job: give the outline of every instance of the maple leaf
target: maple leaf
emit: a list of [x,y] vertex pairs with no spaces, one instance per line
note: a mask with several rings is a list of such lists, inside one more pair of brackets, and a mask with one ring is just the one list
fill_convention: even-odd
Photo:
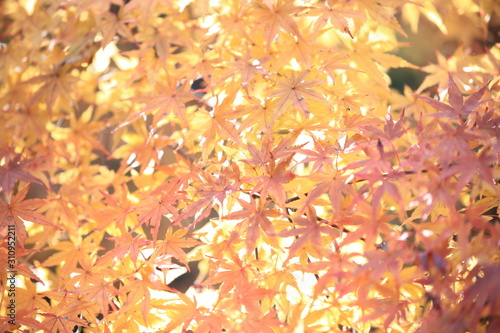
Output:
[[279,61],[284,64],[289,63],[294,59],[300,64],[307,70],[311,70],[313,68],[312,63],[313,59],[311,49],[315,49],[315,44],[313,43],[307,42],[304,40],[306,38],[309,40],[314,40],[314,38],[310,38],[308,34],[304,34],[305,38],[302,40],[290,35],[285,35],[280,38],[280,45],[287,46],[289,51],[280,55]]
[[375,310],[373,312],[360,318],[360,322],[368,322],[378,318],[386,318],[383,322],[383,326],[387,329],[394,320],[398,321],[402,321],[405,316],[404,305],[400,304],[394,304],[389,300],[375,300],[366,300],[362,302],[358,302],[364,305],[362,306],[371,305],[369,306]]
[[247,143],[247,149],[251,156],[251,158],[242,159],[241,161],[260,169],[271,163],[281,162],[293,156],[304,144],[297,147],[294,144],[300,132],[290,134],[284,138],[275,146],[273,139],[268,137],[264,137],[259,151],[252,143]]
[[[182,30],[176,28],[175,23],[165,18],[162,23],[153,27],[148,23],[144,32],[140,32],[134,35],[135,39],[141,41],[141,55],[143,55],[153,47],[155,55],[159,60],[162,67],[166,69],[169,56],[181,47],[189,47],[190,42],[189,39],[185,38]],[[147,10],[154,10],[155,1],[151,1],[141,7],[148,7]],[[125,8],[130,9],[131,2]]]
[[292,146],[300,132],[296,132],[286,137],[276,146],[267,138],[263,140],[260,151],[254,145],[248,144],[247,148],[253,158],[248,159],[242,159],[241,161],[254,167],[257,174],[264,174],[253,178],[249,181],[260,181],[252,188],[252,193],[258,193],[260,190],[260,197],[265,198],[268,194],[272,195],[276,203],[282,207],[286,199],[286,194],[284,190],[283,184],[296,177],[291,171],[287,170],[295,154],[304,144],[297,146]]
[[276,235],[272,224],[268,217],[276,217],[279,212],[267,209],[267,207],[270,201],[265,198],[257,201],[250,197],[250,202],[247,202],[238,198],[238,201],[242,207],[242,210],[233,212],[223,217],[224,219],[231,220],[238,220],[242,219],[241,228],[245,230],[247,255],[251,254],[260,235],[260,228],[264,231],[267,236],[272,237]]
[[417,33],[418,31],[419,23],[421,15],[422,14],[439,29],[444,34],[448,34],[446,26],[443,22],[441,15],[435,6],[432,2],[424,1],[417,1],[417,2],[412,3],[416,5],[415,7],[405,6],[402,9],[402,16],[409,24],[411,28],[412,33]]
[[220,235],[222,236],[219,242],[205,245],[203,248],[203,253],[208,257],[215,259],[221,259],[228,253],[232,253],[236,252],[235,243],[241,242],[241,237],[240,233],[236,231],[232,231],[228,236]]
[[137,206],[136,210],[139,214],[138,219],[138,223],[133,230],[136,230],[138,227],[147,222],[148,225],[153,226],[153,241],[156,242],[161,220],[163,216],[168,214],[172,215],[174,219],[179,215],[176,207],[177,201],[182,198],[179,193],[180,185],[180,178],[177,182],[167,181],[160,186],[151,194],[142,194],[142,198],[141,203]]
[[251,6],[248,5],[251,3],[241,2],[236,2],[231,5],[228,13],[222,13],[219,16],[219,20],[221,24],[222,30],[232,33],[223,34],[225,39],[229,41],[238,38],[245,40],[250,41],[252,40],[252,35],[248,33],[248,25],[247,20],[250,16]]
[[151,304],[151,300],[150,289],[158,289],[156,284],[152,283],[148,276],[152,276],[156,277],[156,275],[152,274],[149,269],[146,270],[141,272],[143,279],[140,279],[135,277],[131,277],[127,279],[124,286],[120,288],[120,298],[125,298],[121,295],[126,295],[126,300],[124,301],[117,314],[120,316],[125,316],[133,310],[136,304],[141,303],[141,308],[142,318],[146,324]]
[[[142,315],[140,311],[132,311],[132,310],[127,313],[117,317],[113,320],[114,324],[112,327],[114,331],[128,331],[132,332],[141,331],[140,327],[144,327],[145,323],[143,319]],[[110,325],[106,325],[104,333],[110,333],[112,332],[109,327]],[[149,318],[153,318],[155,317],[151,312],[148,315]]]
[[491,109],[491,110],[487,108],[484,113],[485,114],[479,115],[481,114],[477,114],[475,121],[476,125],[480,128],[484,130],[486,130],[494,137],[498,137],[500,134],[500,130],[499,126],[500,122],[500,117],[494,117],[495,115],[495,109]]
[[[44,312],[50,311],[50,306],[47,302],[39,292],[37,292],[37,286],[41,286],[35,282],[34,282],[29,279],[25,279],[24,283],[26,288],[17,288],[16,293],[17,302],[18,309],[37,309]],[[32,315],[30,316],[33,318],[36,316]],[[44,283],[40,281],[40,283]]]
[[174,232],[172,228],[168,228],[164,240],[159,241],[159,244],[155,245],[155,250],[152,255],[152,258],[155,258],[165,254],[170,254],[176,258],[185,265],[189,270],[189,264],[186,252],[182,248],[189,248],[194,247],[203,243],[193,238],[189,237],[185,237],[187,233],[188,229],[179,229]]
[[265,3],[262,7],[254,9],[253,15],[260,24],[264,26],[264,31],[266,43],[266,53],[269,54],[270,48],[275,37],[278,33],[280,28],[281,28],[295,36],[302,39],[298,25],[293,19],[294,14],[296,14],[303,8],[295,6],[293,3],[283,0],[277,0],[276,2],[270,3]]
[[346,289],[350,287],[342,283],[356,268],[358,265],[352,262],[352,258],[357,256],[360,254],[353,252],[332,252],[327,256],[328,260],[323,260],[308,262],[303,269],[306,272],[310,272],[315,273],[325,271],[324,273],[320,275],[314,287],[314,295],[320,295],[322,291],[328,288],[328,286],[333,285],[340,295],[345,293]]
[[325,98],[320,93],[308,88],[317,85],[323,81],[319,80],[305,80],[306,75],[308,75],[309,71],[304,71],[295,78],[295,72],[292,72],[291,77],[288,79],[285,74],[285,79],[280,81],[276,84],[277,89],[267,97],[272,98],[279,97],[274,106],[274,110],[273,123],[277,117],[284,113],[291,104],[303,113],[306,118],[309,118],[310,111],[307,100],[312,100],[326,102]]
[[341,172],[337,171],[332,174],[330,173],[319,173],[312,176],[310,180],[318,181],[322,181],[317,185],[307,194],[306,200],[302,203],[302,207],[298,209],[297,213],[302,214],[306,208],[313,204],[313,202],[323,194],[327,193],[331,203],[334,214],[339,214],[340,216],[341,211],[342,197],[344,196],[353,198],[357,198],[359,196],[350,183],[353,177],[349,175],[345,175]]
[[436,136],[441,139],[437,145],[434,152],[436,153],[440,161],[445,167],[450,165],[452,163],[456,162],[461,158],[475,157],[474,153],[471,150],[469,145],[471,141],[478,139],[477,133],[468,131],[465,124],[455,128],[448,123],[440,121],[437,122],[443,131]]
[[397,187],[392,181],[396,180],[403,175],[396,171],[392,171],[386,174],[384,174],[379,171],[374,171],[367,175],[365,174],[357,174],[362,178],[368,180],[371,185],[381,180],[381,185],[375,189],[375,190],[372,194],[372,203],[374,211],[373,214],[374,216],[378,207],[380,203],[384,192],[390,195],[399,205],[403,214],[405,213],[405,208],[400,192]]
[[[477,279],[474,284],[468,287],[463,294],[464,298],[463,300],[461,312],[464,316],[469,315],[473,315],[477,320],[484,313],[485,307],[489,308],[490,313],[493,312],[500,297],[498,290],[494,288],[489,289],[495,285],[495,277],[500,271],[498,265],[489,264],[482,268],[480,274],[478,274]],[[491,307],[487,306],[491,304]],[[479,323],[479,320],[475,321]]]
[[430,177],[433,176],[432,180],[427,186],[426,193],[424,193],[417,199],[421,202],[427,203],[422,212],[422,213],[426,218],[429,213],[434,210],[432,209],[439,210],[435,207],[444,204],[445,207],[453,211],[455,203],[457,199],[458,194],[456,191],[456,184],[451,183],[447,178],[437,178],[438,171],[434,169],[428,168],[428,173]]
[[[134,212],[132,205],[128,198],[128,190],[124,184],[120,188],[120,193],[116,192],[111,195],[103,191],[100,191],[103,197],[102,202],[109,208],[97,211],[96,210],[96,214],[95,219],[100,222],[97,228],[99,230],[104,230],[110,224],[114,222],[118,225],[125,225],[127,218],[130,214]],[[119,199],[115,198],[120,194]]]
[[118,260],[129,254],[135,266],[137,263],[137,261],[140,250],[140,248],[151,243],[151,241],[144,239],[141,235],[137,235],[134,237],[129,233],[125,233],[125,237],[109,237],[108,239],[115,242],[115,247],[111,250],[107,252],[96,261],[95,265],[103,264],[103,265],[114,260]]
[[29,104],[34,104],[43,99],[45,100],[48,110],[52,112],[56,103],[57,99],[62,97],[69,101],[73,101],[74,92],[74,86],[78,79],[77,77],[72,74],[71,65],[64,65],[66,66],[61,66],[55,69],[53,73],[37,76],[26,81],[23,83],[29,85],[43,83],[43,86],[38,89],[33,96]]
[[422,99],[435,108],[441,111],[440,113],[431,114],[428,116],[436,116],[440,117],[445,116],[454,119],[458,118],[461,119],[466,118],[478,107],[482,104],[490,100],[484,100],[480,102],[480,100],[487,88],[489,83],[485,85],[480,89],[469,96],[464,103],[463,96],[450,73],[448,74],[449,80],[448,87],[449,101],[450,105],[444,103],[426,96],[416,95],[412,95],[417,98]]
[[101,312],[107,321],[110,311],[116,311],[117,309],[113,299],[118,292],[113,285],[113,281],[107,281],[104,276],[90,276],[86,282],[88,282],[83,286],[78,286],[80,287],[72,292],[82,294],[91,302],[94,302],[98,305]]
[[289,254],[287,260],[293,257],[295,253],[303,247],[309,242],[317,252],[317,254],[321,256],[323,254],[324,250],[322,238],[322,234],[326,234],[337,238],[341,233],[340,231],[327,224],[325,220],[318,219],[314,208],[309,206],[306,210],[306,218],[296,214],[291,217],[295,225],[300,226],[304,228],[295,228],[284,230],[278,233],[278,236],[285,237],[295,236],[297,238],[289,249]]
[[[491,0],[479,9],[459,1],[441,3],[437,0],[342,0],[308,1],[276,0],[164,1],[120,0],[10,1],[0,3],[2,18],[0,57],[0,165],[0,221],[11,225],[0,227],[0,267],[10,265],[6,233],[17,228],[16,268],[22,280],[17,293],[19,327],[9,326],[5,316],[0,318],[0,331],[129,331],[242,332],[415,331],[492,331],[498,326],[494,289],[498,243],[498,159],[500,130],[496,100],[499,88],[499,49],[485,40],[486,18],[495,16]],[[445,45],[450,37],[460,45],[452,55],[438,53],[436,63],[418,68],[397,55],[401,46],[392,33],[403,33],[397,18],[409,21],[412,29],[427,29],[418,20],[423,14],[446,35],[434,40],[414,40],[416,52]],[[419,69],[428,74],[416,92],[424,98],[411,98],[411,88],[397,93],[390,85],[395,66]],[[25,221],[18,210],[62,227],[62,233],[45,225]],[[178,280],[207,280],[178,296]],[[30,279],[44,282],[45,293],[36,290]],[[40,181],[44,186],[33,186],[23,198],[26,184]],[[403,117],[388,111],[388,107],[406,111]],[[171,280],[176,273],[188,269],[190,274]],[[439,117],[425,117],[434,106]],[[0,268],[0,281],[5,281],[7,271]],[[29,194],[43,198],[39,201],[26,200]],[[426,310],[424,302],[433,302],[433,309]],[[429,101],[438,91],[439,101]]]
[[231,107],[231,103],[236,95],[225,98],[220,105],[216,105],[208,118],[208,123],[204,124],[206,129],[204,133],[206,140],[203,147],[203,154],[202,156],[203,160],[207,160],[209,155],[215,147],[217,139],[221,139],[233,142],[240,146],[243,146],[240,135],[241,132],[235,128],[235,125],[230,121],[240,118],[242,115],[242,109],[234,109]]
[[241,55],[237,54],[234,55],[235,61],[227,63],[227,66],[231,67],[231,69],[225,70],[221,75],[222,78],[233,78],[238,77],[238,80],[244,88],[248,98],[250,98],[250,94],[248,89],[250,84],[254,77],[258,74],[267,75],[268,71],[263,65],[265,63],[270,59],[266,57],[254,59],[247,44],[246,52]]
[[382,130],[377,127],[373,125],[365,125],[359,127],[372,133],[373,133],[375,138],[380,139],[392,145],[392,141],[402,136],[405,132],[404,123],[403,124],[405,111],[403,110],[397,122],[394,122],[390,111],[387,112],[384,125],[383,130]]
[[76,152],[83,152],[81,153],[95,149],[107,155],[110,154],[97,138],[98,134],[105,126],[103,123],[97,121],[93,121],[92,118],[96,113],[94,106],[89,106],[86,110],[84,110],[78,118],[74,113],[72,113],[69,120],[70,124],[68,128],[57,128],[52,133],[52,137],[57,140],[65,141],[68,144],[74,144]]
[[256,269],[254,266],[259,266],[259,261],[257,260],[247,262],[243,262],[235,253],[230,253],[230,261],[211,259],[216,263],[219,268],[214,274],[204,281],[201,285],[205,285],[207,286],[222,283],[220,290],[221,295],[225,295],[235,287],[242,286],[252,280],[256,275]]
[[0,263],[5,269],[0,271],[0,278],[2,281],[6,281],[8,271],[12,271],[14,265],[16,271],[18,275],[21,275],[33,280],[39,282],[43,284],[43,281],[37,276],[34,273],[26,263],[22,262],[18,259],[38,251],[36,250],[29,250],[22,247],[16,247],[16,255],[15,264],[12,263],[12,256],[9,256],[8,249],[8,245],[9,237],[3,237],[1,240],[0,246],[2,246],[0,249]]
[[335,28],[340,31],[349,34],[350,38],[354,38],[349,28],[349,25],[346,17],[356,17],[361,18],[366,17],[360,11],[354,10],[347,7],[346,5],[349,1],[339,1],[329,0],[324,2],[326,3],[317,4],[309,10],[310,15],[315,16],[313,28],[314,33],[317,34],[328,22]]
[[272,333],[281,328],[289,329],[289,326],[278,319],[276,311],[270,311],[264,315],[257,315],[257,313],[253,312],[241,323],[241,327],[242,331],[247,332],[254,332],[258,331],[264,333]]
[[[261,313],[260,306],[265,298],[268,297],[272,298],[277,292],[263,287],[259,287],[257,283],[253,282],[249,282],[242,285],[235,289],[235,296],[242,301],[236,305],[239,307],[244,306],[247,311],[255,315]],[[283,323],[276,321],[270,320],[267,325],[274,323],[280,325]],[[273,332],[272,329],[268,331]],[[264,324],[262,321],[260,324]]]
[[296,152],[309,156],[301,162],[304,163],[314,162],[311,173],[313,173],[320,170],[324,164],[333,168],[333,161],[337,159],[332,156],[338,157],[339,151],[336,147],[326,142],[319,142],[318,140],[314,140],[313,142],[315,150],[305,149],[300,149]]
[[17,310],[15,319],[16,325],[12,325],[9,325],[10,317],[0,317],[0,323],[5,322],[2,324],[0,324],[0,330],[5,331],[3,332],[8,332],[12,330],[14,326],[18,329],[21,325],[35,329],[38,331],[41,330],[48,333],[53,332],[47,327],[35,319],[31,317],[37,310],[37,308],[25,308]]
[[[26,68],[27,63],[22,61],[20,57],[20,52],[26,53],[18,46],[22,45],[23,41],[19,39],[18,40],[12,39],[0,50],[0,65],[2,69],[0,72],[0,84],[2,86],[12,78],[9,74],[8,68],[14,68],[18,65],[24,71]],[[7,94],[0,98],[0,102],[4,103],[4,98]],[[17,105],[14,103],[10,105]],[[22,101],[22,99],[19,100]],[[22,105],[22,103],[19,104]]]
[[405,0],[383,0],[375,2],[368,0],[362,0],[356,3],[356,4],[360,9],[364,9],[367,14],[381,25],[388,26],[393,29],[399,32],[403,36],[408,37],[404,31],[399,24],[394,14],[394,9],[403,6],[408,2]]
[[191,200],[186,197],[185,202],[186,200],[187,205],[175,219],[173,219],[173,223],[176,224],[189,218],[195,216],[194,220],[190,223],[190,227],[193,226],[204,218],[207,217],[213,207],[217,204],[221,210],[222,205],[225,200],[227,195],[238,190],[239,188],[239,179],[232,179],[232,176],[223,169],[220,173],[216,175],[203,171],[198,171],[198,174],[192,175],[192,181],[196,182],[199,184],[192,186],[195,191],[193,202],[188,202]]
[[259,168],[263,167],[269,163],[273,157],[271,150],[271,144],[268,138],[266,137],[261,145],[261,149],[259,150],[251,143],[247,143],[247,149],[251,156],[251,158],[247,159],[242,159],[241,161],[248,164],[252,166],[259,167]]
[[41,182],[34,177],[29,173],[23,169],[35,163],[36,159],[37,160],[41,158],[31,159],[25,159],[21,161],[22,157],[22,153],[17,153],[13,158],[8,156],[9,155],[0,154],[0,161],[3,157],[5,160],[4,165],[0,165],[0,191],[2,191],[7,200],[10,201],[15,184],[16,180],[21,180],[26,182],[31,183],[41,184]]
[[452,74],[457,75],[456,64],[456,60],[465,58],[464,52],[464,48],[461,44],[456,50],[453,55],[449,56],[450,57],[443,55],[440,51],[436,51],[437,63],[433,63],[423,67],[420,69],[428,74],[425,78],[419,87],[416,91],[419,94],[423,92],[426,89],[435,85],[437,85],[437,90],[441,91],[445,90],[448,85],[449,73],[454,73]]
[[147,132],[146,124],[141,122],[139,123],[135,123],[135,133],[129,132],[123,135],[121,139],[128,144],[119,147],[112,153],[111,157],[118,159],[122,159],[121,166],[122,170],[135,163],[139,163],[141,170],[147,167],[153,161],[155,166],[160,164],[160,157],[159,152],[167,146],[168,146],[174,142],[167,136],[156,135],[154,130]]
[[86,258],[96,253],[99,248],[93,241],[92,237],[88,237],[81,240],[78,245],[71,241],[62,241],[53,246],[50,247],[51,250],[56,250],[57,252],[49,257],[42,263],[41,267],[46,267],[57,266],[64,262],[65,267],[69,269],[72,267],[76,267],[80,261],[83,262],[87,259]]
[[181,293],[177,293],[182,302],[183,303],[164,304],[159,307],[165,310],[172,315],[168,316],[172,319],[171,320],[164,329],[164,331],[169,332],[173,331],[177,327],[183,324],[189,324],[193,319],[197,319],[199,317],[203,317],[197,305],[196,299],[193,301],[187,296]]
[[134,38],[132,34],[128,25],[132,20],[126,16],[126,11],[120,9],[117,14],[109,11],[104,13],[100,16],[100,21],[98,27],[99,30],[101,30],[102,36],[101,44],[103,48],[105,47],[112,41],[116,34],[120,34],[128,39],[133,40]]
[[276,164],[272,158],[266,168],[266,174],[254,178],[250,181],[259,181],[252,190],[252,193],[259,193],[262,198],[266,198],[269,193],[278,205],[283,208],[285,206],[286,198],[286,192],[283,185],[289,182],[290,180],[295,178],[295,174],[288,170],[287,170],[292,160],[293,156],[292,156],[287,159],[277,164]]
[[136,9],[141,16],[144,23],[150,22],[150,20],[155,14],[155,10],[161,10],[160,5],[165,4],[160,0],[153,0],[145,2],[138,0],[132,0],[125,4],[123,11],[132,13]]
[[38,209],[46,202],[41,199],[32,199],[24,200],[27,194],[30,186],[28,185],[22,189],[10,200],[5,201],[3,200],[0,201],[0,233],[9,225],[15,225],[17,242],[23,247],[27,236],[24,221],[27,221],[38,224],[52,227],[59,230],[62,230],[49,221],[42,215],[36,211]]
[[38,313],[45,317],[41,324],[52,332],[72,332],[75,326],[88,327],[87,321],[79,317],[84,311],[93,306],[93,305],[72,297],[68,297],[69,293],[64,293],[62,299],[54,306],[52,308],[50,313]]
[[[362,71],[357,70],[349,66],[350,57],[349,54],[333,48],[333,49],[320,50],[321,61],[321,65],[319,69],[325,72],[335,81],[336,78],[335,70],[349,70],[362,73]],[[340,91],[336,89],[336,91],[331,93],[335,95],[339,95]],[[351,95],[349,96],[344,96],[347,98],[352,98],[356,97]]]
[[[31,146],[30,140],[31,140],[29,133],[37,133],[41,137],[48,135],[48,131],[46,127],[46,123],[49,117],[48,115],[43,117],[38,114],[36,106],[30,105],[29,106],[25,96],[27,92],[23,91],[17,91],[13,89],[12,95],[17,93],[22,94],[23,104],[21,104],[17,101],[8,101],[2,102],[10,96],[5,96],[5,99],[0,99],[0,104],[8,105],[23,105],[18,111],[12,108],[4,111],[6,116],[8,114],[7,119],[4,119],[4,129],[13,129],[12,137],[14,141],[22,138],[27,140],[26,142],[26,146]],[[21,86],[20,84],[15,87]],[[13,100],[16,97],[12,97]]]
[[166,82],[157,85],[156,90],[160,92],[160,94],[149,97],[135,97],[131,99],[134,102],[147,104],[142,110],[130,114],[127,119],[119,124],[115,130],[115,131],[131,123],[149,113],[153,113],[153,128],[156,128],[172,111],[187,126],[189,126],[186,117],[186,108],[185,103],[189,100],[193,99],[193,95],[189,91],[188,81],[184,80],[181,82],[177,82],[173,77],[167,77]]
[[271,127],[273,123],[273,110],[269,99],[263,102],[253,97],[247,97],[246,99],[249,103],[249,105],[244,105],[238,106],[242,114],[246,115],[246,118],[242,122],[239,129],[242,133],[246,129],[250,127],[254,127],[258,131],[262,131],[268,135],[269,135],[271,131]]
[[[397,215],[385,211],[379,208],[379,203],[377,202],[367,203],[369,202],[358,201],[356,204],[356,213],[346,218],[342,221],[342,225],[346,226],[349,231],[341,241],[339,241],[339,246],[341,247],[362,240],[365,245],[370,247],[379,249],[380,247],[377,243],[377,238],[382,234],[390,234],[391,227],[389,224]],[[350,226],[355,226],[356,229],[351,229]]]
[[457,164],[455,164],[440,173],[440,177],[444,178],[461,173],[456,185],[456,190],[459,191],[471,181],[477,172],[480,174],[481,179],[488,183],[493,189],[497,190],[493,174],[492,164],[499,161],[491,152],[491,148],[489,147],[482,150],[477,154],[467,154],[467,158],[460,159]]
[[66,282],[65,280],[65,285],[73,287],[85,286],[89,284],[96,276],[100,276],[99,267],[95,267],[93,264],[94,260],[89,257],[83,256],[78,263],[79,264],[78,268],[73,268],[71,269],[65,268],[60,269],[71,277]]
[[380,171],[384,172],[388,172],[392,170],[391,164],[388,158],[396,154],[393,152],[385,152],[382,144],[380,138],[376,142],[374,141],[367,143],[358,144],[363,148],[364,153],[367,155],[368,159],[356,161],[348,164],[344,169],[348,170],[352,169],[363,168],[357,174],[368,174],[373,171],[377,173]]

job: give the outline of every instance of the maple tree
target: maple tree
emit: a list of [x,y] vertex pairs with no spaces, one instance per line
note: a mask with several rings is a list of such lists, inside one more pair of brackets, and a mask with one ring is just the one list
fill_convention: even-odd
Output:
[[[146,1],[136,0],[6,0],[0,3],[0,254],[0,331],[10,332],[398,332],[494,332],[500,329],[500,297],[497,286],[500,273],[499,166],[500,138],[500,42],[498,38],[499,2],[492,0],[358,0],[299,1],[295,0]],[[409,36],[428,26],[458,45],[451,52],[439,49],[429,63],[418,66],[398,55]],[[427,75],[417,88],[391,86],[390,69],[404,67]],[[14,302],[17,310],[14,322],[6,307]],[[439,48],[424,35],[420,42]],[[15,270],[15,287],[8,281]]]

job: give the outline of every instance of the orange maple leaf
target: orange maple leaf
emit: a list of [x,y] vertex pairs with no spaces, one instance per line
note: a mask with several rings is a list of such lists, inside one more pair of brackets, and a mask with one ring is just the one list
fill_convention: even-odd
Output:
[[319,32],[328,22],[334,27],[338,30],[348,34],[352,38],[354,38],[349,28],[349,25],[346,17],[354,17],[363,18],[364,16],[360,11],[354,10],[347,7],[346,4],[349,1],[339,1],[329,0],[324,3],[315,5],[309,12],[313,16],[320,15],[315,20],[313,27],[314,34],[315,33]]
[[317,252],[317,253],[321,255],[324,249],[322,245],[322,233],[334,237],[338,237],[342,233],[338,229],[328,225],[326,220],[318,219],[314,207],[308,207],[305,218],[297,214],[291,217],[295,225],[302,226],[303,228],[294,228],[281,231],[278,235],[284,237],[295,236],[296,239],[289,250],[289,255],[287,260],[293,257],[294,254],[309,242]]
[[189,269],[189,264],[186,252],[182,248],[190,248],[199,245],[203,244],[203,243],[193,238],[189,237],[185,237],[187,233],[188,229],[179,229],[174,232],[172,228],[168,228],[166,232],[165,239],[159,242],[156,246],[156,248],[151,257],[155,258],[165,254],[169,254],[173,256],[183,263]]
[[46,104],[49,111],[52,112],[57,99],[62,97],[73,102],[74,98],[74,91],[73,87],[79,79],[75,76],[73,74],[71,65],[59,66],[51,73],[34,77],[24,82],[24,83],[29,85],[34,84],[43,83],[43,86],[38,89],[31,99],[30,104],[34,104],[43,99],[45,99]]
[[309,88],[310,87],[317,85],[323,81],[317,79],[313,80],[306,80],[305,78],[310,71],[304,71],[296,77],[293,71],[289,79],[285,74],[285,79],[277,83],[277,89],[268,96],[270,98],[278,97],[278,98],[274,106],[274,110],[273,123],[277,117],[285,112],[289,106],[291,104],[303,113],[306,118],[308,118],[310,113],[309,106],[306,100],[312,100],[324,102],[328,102],[320,93]]
[[140,110],[132,113],[122,122],[118,125],[115,131],[128,125],[147,114],[152,113],[154,118],[152,126],[154,130],[160,122],[164,119],[172,112],[182,121],[185,126],[189,126],[186,116],[186,108],[185,103],[189,100],[195,99],[193,95],[189,92],[189,87],[187,79],[182,82],[177,82],[174,78],[168,77],[165,83],[159,84],[156,89],[161,93],[148,97],[135,97],[130,100],[137,103],[146,103],[146,106]]
[[137,212],[140,213],[138,217],[139,222],[133,230],[135,230],[141,225],[146,223],[151,226],[153,226],[153,234],[152,232],[153,239],[156,243],[161,220],[164,215],[171,214],[174,218],[179,215],[176,208],[177,202],[182,198],[178,191],[181,185],[179,178],[177,182],[167,181],[154,191],[151,195],[143,194],[143,198],[137,208]]
[[224,219],[231,220],[236,220],[243,219],[243,231],[245,229],[247,254],[251,254],[260,235],[260,228],[269,236],[272,237],[276,235],[272,224],[268,217],[274,216],[275,217],[280,214],[276,211],[268,209],[267,207],[270,201],[265,198],[257,201],[250,197],[250,202],[247,202],[238,198],[238,200],[243,209],[232,213],[223,217]]
[[[22,275],[30,279],[32,279],[43,284],[43,281],[35,275],[28,265],[24,263],[17,260],[14,263],[11,258],[8,254],[8,237],[4,237],[0,245],[0,267],[4,267],[5,269],[0,270],[0,281],[6,281],[7,274],[8,274],[7,270],[14,271],[19,275]],[[20,258],[25,256],[34,252],[39,252],[36,250],[30,250],[19,247],[16,250],[16,258]]]
[[266,133],[266,135],[270,135],[273,116],[273,110],[270,104],[270,100],[266,100],[262,104],[260,100],[254,97],[247,97],[247,101],[249,102],[249,105],[242,105],[238,107],[247,116],[242,122],[239,129],[242,133],[246,129],[253,126],[255,130],[262,131]]
[[278,205],[283,208],[286,201],[286,192],[283,185],[295,178],[295,174],[288,169],[293,157],[291,156],[278,164],[275,163],[274,159],[271,159],[266,169],[266,174],[251,179],[252,181],[257,180],[258,182],[252,190],[252,193],[260,193],[261,198],[266,198],[269,193]]
[[35,210],[39,208],[46,202],[41,199],[32,199],[24,200],[29,189],[29,185],[22,189],[10,200],[0,200],[0,233],[9,225],[14,225],[16,229],[17,242],[20,246],[24,246],[24,243],[27,237],[24,221],[28,221],[34,223],[52,227],[61,230],[42,215]]
[[62,300],[56,306],[52,308],[52,313],[39,313],[46,318],[42,321],[42,325],[50,330],[50,332],[72,332],[75,326],[88,327],[88,324],[86,320],[80,318],[79,315],[86,309],[93,306],[93,304],[79,302],[72,303],[68,301],[65,294]]
[[46,326],[42,324],[32,317],[33,313],[36,313],[37,309],[35,308],[30,308],[28,309],[21,309],[17,311],[15,319],[16,325],[9,324],[10,317],[0,317],[0,331],[5,332],[13,331],[13,327],[18,328],[22,325],[28,327],[35,329],[39,332],[41,330],[48,333],[53,332]]
[[281,28],[295,36],[301,39],[303,39],[300,33],[300,30],[297,24],[293,19],[294,14],[296,14],[303,8],[295,6],[292,2],[282,0],[278,0],[275,4],[267,3],[261,7],[254,10],[254,14],[258,20],[264,27],[266,43],[266,48],[268,55],[272,43],[275,37]]
[[250,281],[254,277],[255,273],[254,269],[250,263],[243,262],[236,254],[232,254],[232,261],[213,260],[219,268],[219,270],[201,284],[207,286],[222,283],[220,290],[220,294],[226,294],[236,286],[240,286]]
[[137,235],[134,237],[129,233],[125,233],[124,237],[109,237],[108,239],[115,242],[116,246],[101,257],[100,257],[96,263],[96,265],[101,264],[105,264],[116,259],[120,259],[129,254],[135,266],[140,251],[140,247],[147,245],[152,242],[143,238],[142,239],[142,235]]
[[233,108],[231,104],[234,99],[234,94],[233,96],[225,98],[220,105],[216,105],[213,111],[209,112],[210,114],[209,120],[206,125],[206,130],[204,134],[207,142],[203,145],[203,160],[206,160],[215,147],[216,141],[221,139],[233,142],[240,146],[244,146],[241,140],[241,130],[237,130],[231,121],[240,118],[242,114],[242,110]]
[[166,332],[171,332],[177,327],[183,324],[188,324],[194,319],[200,318],[204,318],[199,309],[196,300],[192,300],[187,296],[182,293],[176,293],[181,299],[183,303],[177,303],[165,304],[160,307],[167,311],[170,315],[171,321],[167,325],[164,330]]
[[103,275],[98,277],[89,277],[85,286],[81,286],[76,290],[72,292],[84,294],[89,301],[97,303],[105,319],[107,320],[110,310],[115,311],[118,309],[113,301],[114,296],[116,296],[118,292],[116,288],[112,284],[116,281],[106,281]]

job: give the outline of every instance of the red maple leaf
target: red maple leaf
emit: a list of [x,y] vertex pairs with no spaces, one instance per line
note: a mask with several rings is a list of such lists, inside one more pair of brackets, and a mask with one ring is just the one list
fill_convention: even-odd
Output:
[[412,95],[425,101],[435,108],[441,111],[441,113],[432,114],[428,116],[440,116],[438,117],[446,116],[454,119],[463,117],[467,117],[479,106],[484,103],[490,101],[488,100],[479,101],[488,87],[489,82],[480,89],[468,97],[464,102],[462,93],[461,93],[450,72],[449,74],[448,92],[450,105],[444,103],[426,96]]
[[10,200],[15,184],[16,180],[21,180],[30,183],[42,184],[39,181],[26,171],[22,169],[24,169],[35,161],[35,159],[25,159],[21,161],[22,157],[22,153],[17,153],[13,158],[9,158],[7,150],[2,153],[4,154],[0,154],[0,160],[4,157],[6,161],[4,165],[0,165],[0,191],[2,191],[8,200]]

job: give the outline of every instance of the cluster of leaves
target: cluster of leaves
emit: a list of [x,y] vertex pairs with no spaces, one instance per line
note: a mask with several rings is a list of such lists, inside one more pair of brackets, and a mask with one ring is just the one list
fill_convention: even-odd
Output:
[[[499,168],[500,45],[485,42],[483,52],[472,54],[467,38],[486,39],[489,19],[500,16],[500,4],[492,0],[434,1],[430,0],[328,1],[255,0],[235,1],[7,0],[0,3],[0,123],[3,129],[0,138],[0,262],[7,267],[8,226],[15,226],[17,266],[16,325],[7,317],[7,269],[0,269],[0,331],[91,332],[187,331],[208,332],[371,332],[378,330],[396,332],[492,332],[500,326],[498,279],[500,275]],[[418,68],[395,55],[405,35],[397,14],[416,31],[421,20],[429,20],[445,33],[458,18],[483,35],[464,35],[456,54],[420,69],[429,74],[416,92],[407,87],[403,94],[391,89],[388,68]],[[199,269],[197,283],[184,293],[172,283],[180,273]]]

